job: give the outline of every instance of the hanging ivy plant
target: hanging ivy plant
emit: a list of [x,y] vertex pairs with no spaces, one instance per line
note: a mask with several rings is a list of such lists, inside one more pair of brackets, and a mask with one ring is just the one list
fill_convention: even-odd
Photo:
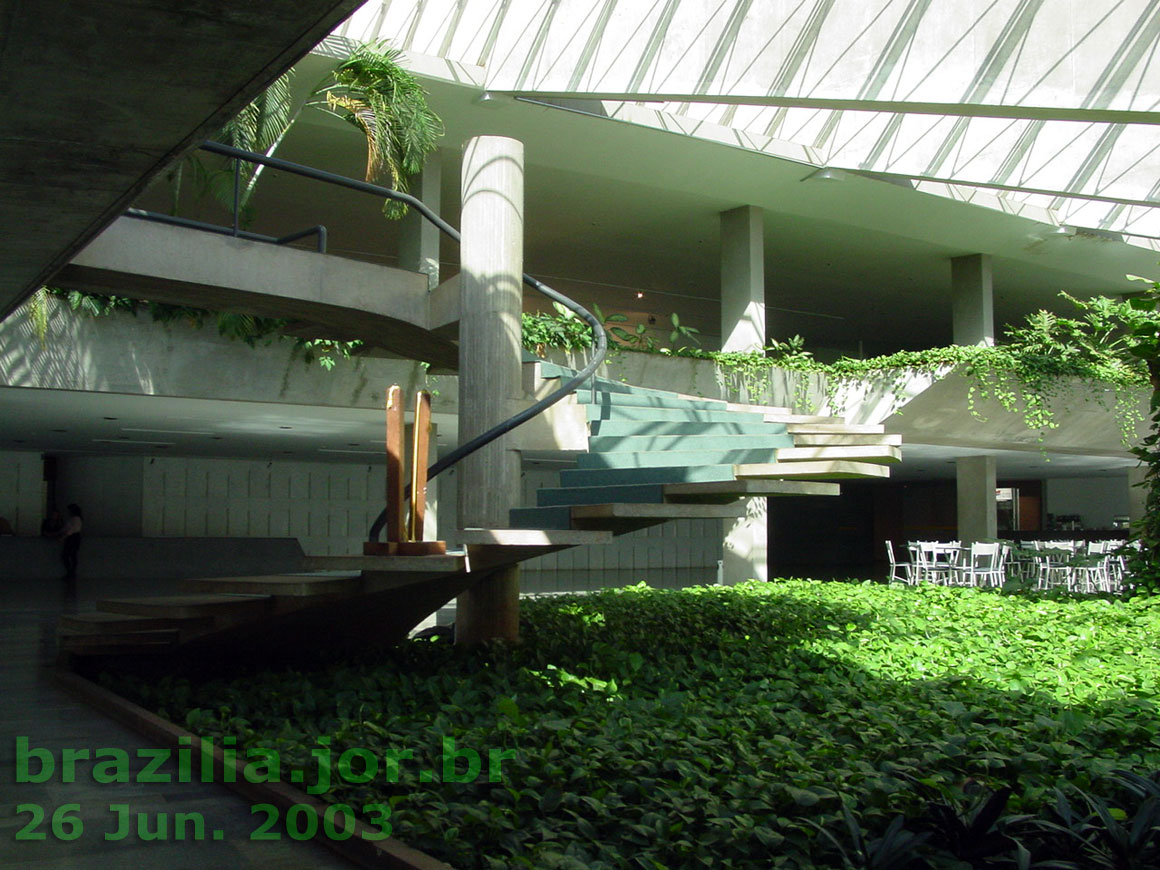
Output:
[[206,309],[49,287],[45,287],[36,293],[28,312],[42,347],[47,333],[47,296],[53,296],[64,300],[72,311],[95,318],[107,316],[115,312],[125,312],[135,316],[143,310],[156,322],[168,324],[178,322],[200,329],[208,322],[215,322],[220,335],[256,348],[259,342],[266,346],[281,338],[294,338],[292,355],[301,358],[307,364],[316,363],[328,371],[335,366],[339,358],[348,359],[364,345],[361,341],[341,341],[326,339],[310,339],[283,335],[282,330],[291,322],[285,319],[263,317],[233,312],[215,312]]

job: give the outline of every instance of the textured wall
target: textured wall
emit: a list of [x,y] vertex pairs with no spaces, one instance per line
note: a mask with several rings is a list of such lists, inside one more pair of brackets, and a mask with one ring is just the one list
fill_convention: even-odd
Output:
[[0,515],[8,520],[18,535],[38,535],[44,507],[41,457],[39,453],[29,452],[3,451],[0,455]]

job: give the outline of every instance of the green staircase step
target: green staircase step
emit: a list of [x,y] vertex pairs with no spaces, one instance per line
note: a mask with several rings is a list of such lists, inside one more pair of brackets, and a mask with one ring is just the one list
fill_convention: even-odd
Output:
[[571,508],[567,506],[553,506],[551,507],[531,507],[515,508],[510,511],[510,525],[516,529],[549,529],[554,530],[571,529]]
[[817,481],[749,479],[741,480],[730,480],[671,484],[665,487],[666,499],[670,502],[722,503],[731,502],[740,498],[794,496],[835,496],[840,494],[840,487],[837,483]]
[[689,452],[707,450],[732,450],[765,448],[772,449],[796,447],[792,436],[772,429],[769,433],[741,435],[719,435],[715,434],[683,435],[589,436],[589,451],[595,453],[608,453],[619,452],[638,453],[658,451],[678,451]]
[[560,472],[560,488],[632,484],[700,482],[734,480],[734,466],[730,464],[719,465],[600,469],[567,469]]
[[664,484],[628,484],[618,485],[581,487],[543,488],[537,491],[537,504],[541,507],[587,504],[616,503],[661,503],[664,499]]
[[627,421],[650,421],[718,423],[766,423],[764,415],[757,413],[750,414],[723,410],[718,411],[690,408],[662,408],[628,405],[594,405],[584,405],[588,421],[618,420]]
[[581,387],[575,394],[577,400],[580,404],[650,407],[684,409],[718,410],[724,412],[731,412],[726,402],[714,400],[680,398],[672,394],[647,394],[632,392],[613,392],[600,389],[593,395],[592,391]]
[[605,468],[631,468],[688,465],[752,464],[774,462],[778,451],[773,448],[752,449],[727,449],[692,451],[666,451],[635,453],[582,453],[577,458],[577,467],[582,469]]
[[571,508],[572,524],[578,528],[607,529],[619,534],[677,519],[738,518],[746,515],[746,506],[742,504],[646,504],[611,503],[605,504],[579,505]]
[[680,421],[630,420],[596,420],[589,423],[590,435],[596,437],[613,437],[686,435],[734,435],[779,433],[788,431],[784,424],[768,423],[761,421],[740,422],[736,421],[716,422]]
[[886,445],[824,445],[822,446],[802,446],[783,449],[778,451],[777,462],[784,462],[816,460],[850,460],[883,464],[901,462],[901,447]]
[[816,479],[820,480],[868,477],[889,477],[889,468],[879,464],[842,460],[819,460],[813,461],[780,462],[738,465],[736,469],[737,478],[808,479]]

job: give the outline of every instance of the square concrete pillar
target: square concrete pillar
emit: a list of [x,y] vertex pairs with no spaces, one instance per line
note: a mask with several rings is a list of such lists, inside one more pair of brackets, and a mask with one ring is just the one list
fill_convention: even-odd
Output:
[[[440,264],[439,257],[442,234],[436,226],[411,209],[401,222],[399,242],[399,268],[426,274],[428,278],[428,291],[433,290],[439,283]],[[409,180],[409,192],[439,215],[441,211],[441,152],[437,151],[429,155],[422,171]]]
[[721,323],[722,351],[746,351],[763,348],[766,343],[766,319],[764,260],[764,222],[762,209],[751,206],[745,206],[721,213]]
[[768,580],[768,498],[754,498],[747,501],[747,515],[741,518],[723,520],[724,539],[722,573],[722,585],[734,585],[751,579],[764,581]]
[[991,257],[982,253],[952,258],[952,294],[953,344],[967,346],[994,346],[994,326],[992,272]]
[[[726,351],[760,351],[767,343],[764,262],[764,216],[761,208],[744,206],[721,213],[721,325],[722,349]],[[723,524],[724,539],[722,581],[730,585],[750,579],[768,580],[768,545],[767,498],[748,500],[749,509],[746,517],[735,520],[725,520]],[[750,397],[742,395],[740,400],[745,401]]]
[[996,479],[996,462],[994,456],[969,456],[956,459],[958,537],[964,543],[997,538]]

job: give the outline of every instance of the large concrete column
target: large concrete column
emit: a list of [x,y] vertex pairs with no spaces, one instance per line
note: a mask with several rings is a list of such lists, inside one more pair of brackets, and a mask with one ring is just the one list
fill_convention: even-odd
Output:
[[[524,180],[522,143],[508,138],[483,136],[469,140],[464,147],[462,174],[459,382],[459,440],[461,444],[507,418],[512,400],[522,396],[521,357]],[[509,447],[506,435],[457,464],[457,503],[460,528],[507,528],[510,509],[517,506],[520,495],[520,460]],[[493,639],[518,641],[519,566],[486,577],[457,599],[457,643],[472,644]]]
[[969,456],[956,459],[958,536],[964,544],[985,539],[997,538],[997,514],[995,494],[996,482],[996,462],[994,456]]
[[721,323],[722,351],[746,351],[763,348],[766,343],[763,212],[759,207],[745,206],[721,213]]
[[991,256],[981,254],[975,254],[952,258],[952,294],[953,344],[967,346],[982,345],[993,346],[995,342]]
[[[764,264],[764,212],[758,207],[744,206],[721,213],[721,323],[722,349],[726,351],[750,351],[763,349],[767,341]],[[768,580],[768,544],[767,499],[749,499],[747,517],[723,521],[724,540],[722,578],[724,583],[733,584],[750,579]]]
[[[411,209],[401,223],[399,243],[399,268],[425,273],[428,277],[428,291],[439,285],[439,260],[441,233],[433,224]],[[441,214],[441,165],[440,152],[436,151],[429,155],[422,171],[410,179],[410,193],[422,201],[437,214]]]

